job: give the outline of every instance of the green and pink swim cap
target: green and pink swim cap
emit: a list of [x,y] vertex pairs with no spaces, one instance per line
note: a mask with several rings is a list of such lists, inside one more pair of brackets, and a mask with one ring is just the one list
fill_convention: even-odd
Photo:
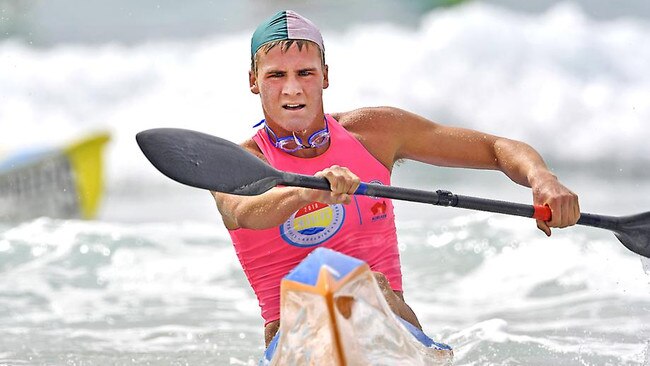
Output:
[[282,40],[305,40],[310,41],[318,45],[324,55],[324,46],[322,36],[319,30],[311,21],[291,10],[285,10],[277,13],[264,21],[258,26],[253,35],[251,41],[251,57],[254,57],[257,51],[265,44],[273,41]]

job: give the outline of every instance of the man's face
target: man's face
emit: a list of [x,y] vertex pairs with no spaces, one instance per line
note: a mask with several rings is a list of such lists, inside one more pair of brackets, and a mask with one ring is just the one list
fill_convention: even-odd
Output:
[[250,86],[253,93],[260,94],[262,105],[267,122],[272,124],[272,128],[282,128],[277,133],[283,134],[308,129],[313,122],[322,125],[323,105],[322,99],[323,89],[328,87],[327,67],[322,66],[320,54],[316,45],[310,45],[300,50],[294,42],[287,51],[283,52],[281,45],[274,47],[267,53],[261,52],[258,58],[256,75],[250,74]]

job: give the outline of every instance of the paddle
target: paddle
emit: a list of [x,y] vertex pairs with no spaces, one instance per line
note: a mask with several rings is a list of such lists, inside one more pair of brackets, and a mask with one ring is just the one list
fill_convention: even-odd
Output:
[[[277,170],[234,143],[217,137],[190,130],[168,128],[147,130],[137,134],[136,139],[144,154],[155,167],[165,175],[178,182],[198,188],[239,195],[259,195],[276,186],[294,186],[326,190],[330,189],[328,181],[323,178],[285,172]],[[426,203],[441,206],[450,206],[532,218],[548,221],[551,216],[550,208],[543,206],[535,206],[488,199],[457,195],[447,191],[440,190],[433,192],[365,183],[361,183],[355,194]],[[577,224],[611,230],[627,249],[650,259],[650,211],[635,215],[619,217],[582,213]]]

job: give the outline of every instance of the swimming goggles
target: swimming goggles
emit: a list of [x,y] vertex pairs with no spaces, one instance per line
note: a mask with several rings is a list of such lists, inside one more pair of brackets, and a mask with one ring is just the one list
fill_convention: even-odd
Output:
[[301,139],[292,132],[291,136],[282,137],[278,138],[276,134],[265,124],[265,120],[263,119],[253,127],[256,127],[264,123],[264,127],[270,140],[274,145],[277,148],[285,152],[290,153],[303,149],[316,148],[322,147],[329,141],[330,137],[327,120],[325,118],[325,128],[317,131],[310,135],[307,141],[307,145],[305,145]]

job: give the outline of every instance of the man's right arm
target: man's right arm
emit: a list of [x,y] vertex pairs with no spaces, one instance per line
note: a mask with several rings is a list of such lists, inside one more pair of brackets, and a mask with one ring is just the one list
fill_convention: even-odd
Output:
[[257,229],[265,229],[277,226],[286,221],[290,216],[294,212],[308,204],[310,202],[305,201],[299,191],[302,188],[290,187],[282,187],[278,188],[274,188],[261,195],[255,196],[240,196],[215,192],[211,192],[214,198],[225,225],[227,229],[232,230],[240,228]]
[[325,177],[330,183],[331,191],[327,191],[296,187],[276,187],[258,196],[241,196],[215,192],[211,192],[216,202],[226,228],[232,230],[243,228],[260,230],[279,226],[283,223],[297,210],[313,202],[321,202],[327,204],[351,203],[351,195],[359,186],[359,178],[344,167],[332,166],[316,173],[315,176]]

